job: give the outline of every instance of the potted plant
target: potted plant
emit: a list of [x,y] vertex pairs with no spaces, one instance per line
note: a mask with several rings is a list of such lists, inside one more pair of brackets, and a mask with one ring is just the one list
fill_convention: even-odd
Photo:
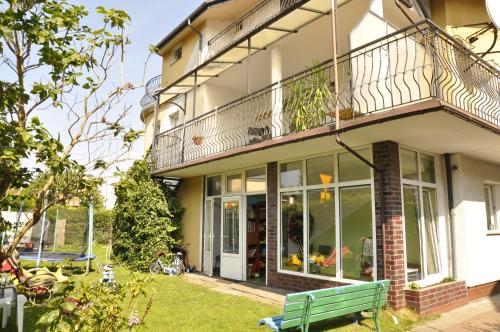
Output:
[[203,141],[203,137],[199,135],[194,135],[192,139],[193,139],[193,143],[196,145],[201,145]]
[[333,102],[333,97],[330,90],[331,86],[330,79],[328,73],[328,67],[324,65],[312,67],[307,75],[292,82],[289,86],[289,96],[285,102],[284,106],[285,110],[291,118],[290,131],[295,132],[302,131],[325,124],[327,112],[330,107],[327,106]]

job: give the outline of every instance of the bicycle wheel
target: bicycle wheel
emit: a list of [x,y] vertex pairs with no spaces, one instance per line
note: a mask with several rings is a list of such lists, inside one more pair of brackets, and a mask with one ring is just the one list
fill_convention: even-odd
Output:
[[154,263],[150,265],[149,269],[150,273],[155,274],[159,274],[161,272],[161,268],[158,262],[154,262]]

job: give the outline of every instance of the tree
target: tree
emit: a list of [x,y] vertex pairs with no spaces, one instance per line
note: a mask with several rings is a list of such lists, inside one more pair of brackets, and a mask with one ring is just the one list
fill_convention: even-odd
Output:
[[116,203],[114,208],[115,212],[112,229],[113,233],[113,251],[119,260],[141,270],[146,270],[155,259],[158,252],[170,253],[172,246],[178,243],[180,236],[180,221],[183,211],[178,200],[171,191],[162,189],[160,184],[150,177],[147,161],[136,161],[133,165],[115,186]]
[[[130,18],[124,11],[99,7],[95,11],[101,18],[100,25],[95,27],[84,24],[89,14],[85,7],[72,4],[65,0],[0,0],[0,87],[0,209],[28,197],[19,194],[20,188],[30,186],[32,190],[25,191],[34,202],[33,217],[21,228],[10,247],[0,253],[0,260],[11,255],[23,235],[32,227],[39,222],[43,212],[55,204],[63,203],[74,197],[89,197],[104,170],[125,159],[132,144],[142,133],[124,125],[124,121],[131,108],[123,101],[128,92],[141,86],[125,82],[123,76],[120,83],[112,82],[112,70],[120,64],[122,74],[125,47],[129,42],[125,34],[126,25],[130,22]],[[65,132],[55,134],[46,129],[38,117],[45,113],[63,119],[63,123],[67,123]],[[87,161],[78,160],[71,155],[82,145],[86,145],[89,151]],[[121,140],[122,145],[114,151],[102,150],[103,142],[115,142]],[[27,159],[36,160],[36,168],[25,167]],[[0,232],[8,226],[4,221],[0,221]]]

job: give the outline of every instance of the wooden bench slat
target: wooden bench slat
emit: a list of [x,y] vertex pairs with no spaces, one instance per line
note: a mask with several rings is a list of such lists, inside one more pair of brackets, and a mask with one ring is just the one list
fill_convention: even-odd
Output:
[[311,323],[328,319],[332,318],[336,318],[342,316],[358,312],[366,310],[371,309],[371,306],[361,305],[357,305],[359,306],[355,306],[335,311],[328,312],[324,313],[316,314],[311,315],[309,321]]
[[346,294],[353,292],[356,292],[364,290],[373,290],[377,288],[377,284],[381,283],[388,288],[389,282],[370,282],[370,283],[355,285],[350,285],[332,288],[309,291],[287,295],[287,302],[302,301],[306,298],[307,294],[312,293],[316,299],[327,296]]
[[[374,305],[377,306],[378,300],[376,304],[374,301],[377,298],[373,295],[368,297],[355,299],[348,301],[344,301],[337,303],[331,303],[319,306],[313,307],[309,310],[311,314],[316,314],[320,313],[340,310],[360,305],[366,305],[371,309]],[[385,304],[385,300],[383,296],[381,296],[380,301],[381,305]]]
[[[340,302],[349,300],[354,299],[366,297],[374,294],[374,290],[364,290],[362,291],[349,293],[347,294],[327,296],[328,297],[316,298],[316,296],[312,305],[313,307],[327,304],[336,302]],[[289,303],[285,304],[285,311],[301,310],[303,307],[303,302],[298,302],[296,303]],[[317,295],[313,292],[312,293],[313,295]]]

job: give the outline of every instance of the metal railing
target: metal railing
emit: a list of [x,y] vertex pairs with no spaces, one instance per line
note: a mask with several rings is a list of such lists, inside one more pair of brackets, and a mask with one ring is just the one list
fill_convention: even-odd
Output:
[[282,14],[308,1],[300,0],[266,0],[263,1],[229,26],[208,41],[208,51],[203,54],[202,59],[202,63],[221,54],[228,49],[246,40],[253,32],[257,31]]
[[154,95],[161,87],[162,89],[162,75],[157,75],[159,76],[154,77],[147,82],[145,86],[145,93],[140,102],[142,109],[144,109],[155,103]]
[[427,21],[408,27],[353,50],[338,59],[339,94],[335,96],[331,61],[318,64],[312,68],[275,83],[251,95],[234,101],[157,136],[157,149],[152,156],[152,170],[167,169],[177,165],[227,151],[313,128],[335,123],[335,102],[338,106],[341,121],[364,116],[414,102],[435,98],[455,106],[496,126],[500,126],[500,75],[499,71],[468,50],[432,23]]

